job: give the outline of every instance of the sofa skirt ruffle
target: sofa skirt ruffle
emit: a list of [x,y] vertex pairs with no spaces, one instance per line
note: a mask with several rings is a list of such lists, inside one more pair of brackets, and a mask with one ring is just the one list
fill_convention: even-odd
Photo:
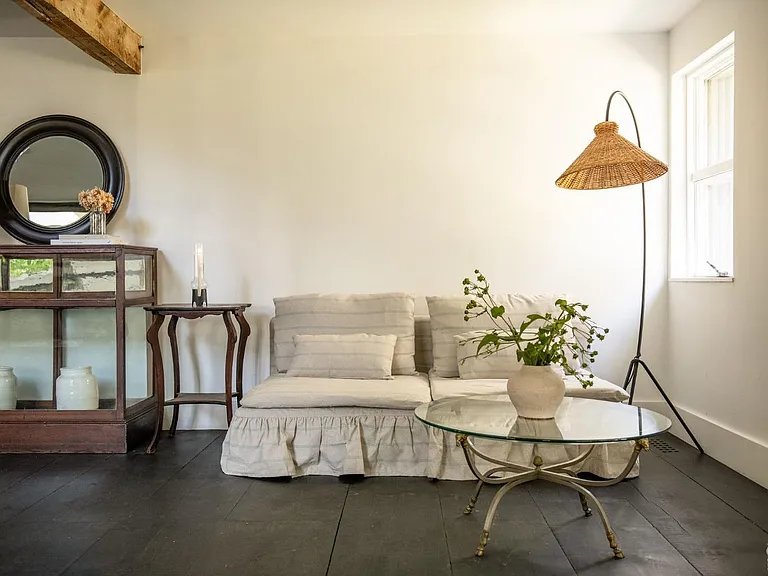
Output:
[[[426,425],[416,419],[412,410],[377,409],[371,408],[263,409],[240,407],[234,416],[222,446],[221,467],[223,472],[230,475],[254,477],[298,477],[308,475],[420,476],[448,480],[475,480],[467,465],[461,448],[456,445],[455,435]],[[633,441],[598,445],[586,460],[573,468],[573,472],[588,472],[604,478],[615,477],[622,472],[633,450]],[[477,448],[491,457],[530,466],[535,455],[533,444],[497,441],[478,438],[474,441]],[[571,459],[590,447],[581,445],[537,444],[536,449],[546,464]],[[640,468],[637,463],[628,477],[637,477]],[[491,467],[478,462],[478,466],[483,472]]]

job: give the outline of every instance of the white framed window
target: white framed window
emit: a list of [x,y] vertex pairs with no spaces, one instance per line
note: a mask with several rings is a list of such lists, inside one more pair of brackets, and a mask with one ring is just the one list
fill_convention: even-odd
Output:
[[670,258],[672,279],[731,279],[734,273],[733,222],[734,182],[734,117],[735,42],[733,33],[672,77],[672,156],[671,203]]

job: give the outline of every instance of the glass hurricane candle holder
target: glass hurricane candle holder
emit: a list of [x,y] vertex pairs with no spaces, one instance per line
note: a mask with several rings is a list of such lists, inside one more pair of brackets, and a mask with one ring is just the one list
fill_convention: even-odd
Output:
[[204,281],[199,283],[195,280],[191,283],[192,293],[192,306],[208,306],[207,291],[207,285]]
[[207,306],[208,302],[207,297],[207,285],[204,274],[204,262],[203,247],[202,243],[196,243],[194,253],[194,267],[195,275],[191,284],[192,292],[192,306]]

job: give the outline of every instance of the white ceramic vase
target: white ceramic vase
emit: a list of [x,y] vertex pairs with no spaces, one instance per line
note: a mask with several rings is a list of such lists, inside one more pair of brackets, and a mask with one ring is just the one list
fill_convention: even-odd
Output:
[[520,370],[512,374],[508,380],[507,387],[508,394],[519,416],[524,418],[541,419],[553,418],[565,395],[565,384],[561,375],[550,366],[522,366]]
[[12,410],[16,409],[17,399],[17,379],[13,372],[13,367],[0,366],[0,410]]
[[60,410],[98,410],[99,400],[98,383],[97,378],[93,374],[90,366],[67,368],[61,367],[61,373],[56,382],[56,407]]

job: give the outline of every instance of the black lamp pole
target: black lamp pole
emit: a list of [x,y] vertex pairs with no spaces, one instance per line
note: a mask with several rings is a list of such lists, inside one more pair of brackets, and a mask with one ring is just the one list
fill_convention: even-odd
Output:
[[[646,206],[645,183],[641,182],[643,228],[642,277],[641,305],[638,337],[635,357],[630,361],[624,383],[624,389],[629,388],[629,404],[633,401],[637,378],[640,367],[643,368],[696,446],[700,452],[704,453],[703,449],[690,429],[669,398],[645,361],[641,358],[646,296],[646,269],[647,255]],[[614,91],[610,96],[607,104],[605,121],[609,121],[609,116],[612,99],[617,95],[622,97],[630,111],[635,128],[638,147],[642,149],[637,121],[631,105],[625,94],[620,91]]]

